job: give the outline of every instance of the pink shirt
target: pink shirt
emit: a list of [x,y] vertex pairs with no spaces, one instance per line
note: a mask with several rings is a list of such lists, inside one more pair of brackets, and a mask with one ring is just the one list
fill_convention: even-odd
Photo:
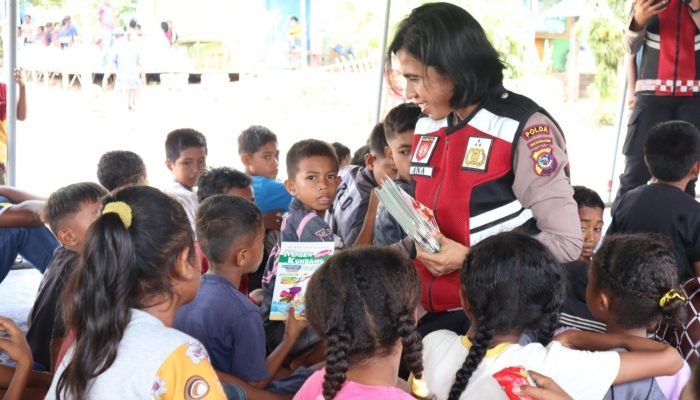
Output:
[[[343,400],[363,400],[367,399],[398,400],[416,400],[411,395],[395,387],[375,386],[369,386],[350,381],[346,381],[337,394],[334,399]],[[325,369],[316,372],[308,378],[298,393],[294,396],[294,400],[323,400],[323,382]]]

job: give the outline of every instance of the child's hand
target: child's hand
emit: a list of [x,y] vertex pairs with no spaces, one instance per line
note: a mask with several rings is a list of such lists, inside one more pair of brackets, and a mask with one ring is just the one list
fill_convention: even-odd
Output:
[[527,371],[535,381],[538,387],[532,386],[522,386],[513,388],[513,392],[518,395],[525,396],[529,396],[538,400],[570,400],[572,399],[555,381],[550,378],[533,371]]
[[25,337],[23,333],[17,325],[11,320],[4,317],[0,317],[0,332],[4,333],[7,336],[0,338],[0,350],[4,351],[7,355],[19,365],[28,366],[32,366],[32,354]]
[[24,79],[22,71],[20,68],[15,68],[14,71],[14,76],[17,83],[20,87],[23,87],[25,83],[24,84]]
[[642,29],[652,17],[666,8],[668,4],[668,0],[638,0],[635,4],[633,18],[631,27],[633,31],[638,31]]
[[553,338],[553,340],[558,341],[564,347],[575,349],[580,349],[581,343],[583,341],[585,341],[585,337],[581,337],[586,335],[584,332],[574,329],[569,329]]
[[295,309],[293,305],[289,307],[288,316],[285,327],[285,331],[284,333],[285,337],[295,342],[299,337],[304,330],[308,326],[308,322],[305,320],[297,319],[295,315]]

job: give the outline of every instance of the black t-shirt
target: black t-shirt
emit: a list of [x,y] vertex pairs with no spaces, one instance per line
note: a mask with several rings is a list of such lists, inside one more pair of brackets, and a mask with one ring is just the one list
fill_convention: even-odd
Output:
[[567,288],[565,300],[559,318],[559,327],[571,327],[586,331],[599,332],[606,332],[606,324],[596,320],[589,311],[586,301],[586,292],[588,281],[588,267],[585,261],[577,260],[563,265],[565,269],[567,277]]
[[48,371],[50,368],[50,343],[52,339],[65,337],[65,328],[60,308],[59,299],[64,286],[79,260],[79,254],[60,246],[54,251],[54,255],[45,272],[38,290],[37,297],[29,316],[27,341],[32,351],[34,361],[43,365]]
[[679,283],[686,281],[694,276],[692,263],[700,260],[700,204],[693,198],[678,188],[665,184],[657,183],[639,187],[624,194],[614,212],[612,222],[606,234],[621,233],[653,233],[663,235],[672,241],[678,267]]

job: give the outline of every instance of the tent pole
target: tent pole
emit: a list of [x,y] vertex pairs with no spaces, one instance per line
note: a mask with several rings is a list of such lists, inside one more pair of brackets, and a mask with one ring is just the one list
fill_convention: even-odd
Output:
[[383,91],[384,87],[384,69],[388,34],[391,3],[391,0],[386,0],[385,4],[384,25],[382,39],[380,47],[380,61],[378,70],[379,72],[379,80],[376,107],[374,115],[374,123],[376,124],[380,121]]
[[14,70],[17,64],[16,60],[17,52],[17,0],[7,0],[7,25],[5,45],[4,49],[6,66],[9,76],[8,78],[6,106],[7,104],[7,123],[6,127],[7,131],[7,175],[8,179],[7,183],[11,186],[16,186],[16,125],[17,95],[16,82],[14,76]]

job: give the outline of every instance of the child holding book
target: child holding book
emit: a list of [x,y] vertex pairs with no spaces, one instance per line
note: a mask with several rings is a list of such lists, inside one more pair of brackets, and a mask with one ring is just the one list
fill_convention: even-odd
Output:
[[[331,206],[339,184],[338,171],[338,162],[334,149],[327,143],[312,138],[295,143],[288,152],[286,159],[288,178],[285,182],[285,187],[293,197],[289,211],[284,217],[279,240],[272,251],[264,271],[262,286],[264,295],[261,310],[265,319],[265,329],[268,351],[274,349],[283,340],[285,327],[283,322],[268,320],[273,295],[281,242],[336,242],[336,248],[342,247],[342,242],[334,233],[332,228],[323,220]],[[307,328],[291,351],[291,355],[297,355],[309,349],[319,341],[318,335]]]
[[[257,388],[266,388],[278,392],[292,394],[296,392],[309,374],[284,382],[276,381],[269,385],[280,370],[283,362],[306,325],[305,321],[296,319],[292,310],[286,323],[281,342],[271,354],[266,357],[265,334],[259,309],[239,289],[242,277],[258,268],[263,255],[263,240],[264,230],[261,213],[256,205],[242,198],[216,193],[204,200],[197,213],[197,236],[201,247],[209,262],[209,273],[203,276],[200,289],[194,300],[180,309],[175,318],[174,327],[200,340],[210,355],[213,367],[217,370],[224,382],[239,384],[241,380]],[[229,375],[238,379],[229,379]]]

